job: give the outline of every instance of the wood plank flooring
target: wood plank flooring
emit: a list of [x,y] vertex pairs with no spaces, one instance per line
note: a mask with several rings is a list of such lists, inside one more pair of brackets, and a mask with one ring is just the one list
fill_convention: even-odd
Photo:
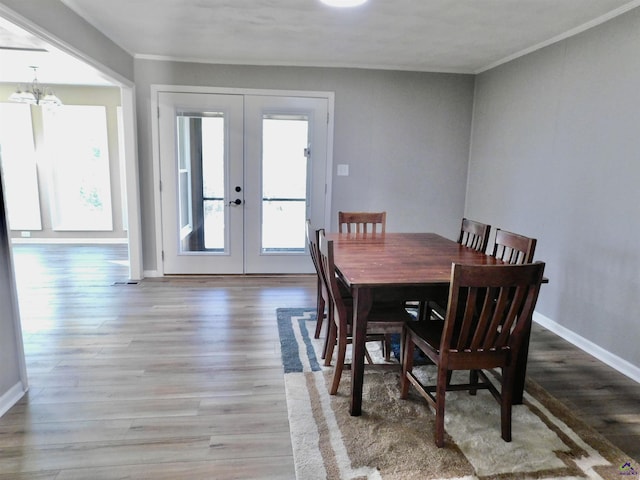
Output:
[[[277,307],[309,307],[315,303],[315,279],[310,276],[193,277],[145,280],[137,284],[128,284],[125,246],[14,245],[14,253],[30,386],[28,395],[0,419],[0,480],[198,479],[294,479],[294,472],[275,313]],[[533,335],[528,374],[634,459],[640,458],[640,386],[537,326]]]

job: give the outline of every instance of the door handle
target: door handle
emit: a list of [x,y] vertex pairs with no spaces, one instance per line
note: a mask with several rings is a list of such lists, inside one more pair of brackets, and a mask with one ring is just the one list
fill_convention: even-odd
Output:
[[240,205],[242,204],[242,200],[240,199],[236,199],[234,200],[229,202],[229,205]]

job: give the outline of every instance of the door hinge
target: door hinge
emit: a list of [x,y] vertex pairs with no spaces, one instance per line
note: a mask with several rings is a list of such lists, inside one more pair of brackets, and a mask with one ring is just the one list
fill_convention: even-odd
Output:
[[164,250],[162,250],[161,253],[161,258],[163,262],[165,257],[164,253]]
[[331,113],[327,112],[327,118],[326,116],[327,120],[327,124],[329,124],[330,114]]
[[157,110],[157,118],[160,118],[160,108],[158,105]]

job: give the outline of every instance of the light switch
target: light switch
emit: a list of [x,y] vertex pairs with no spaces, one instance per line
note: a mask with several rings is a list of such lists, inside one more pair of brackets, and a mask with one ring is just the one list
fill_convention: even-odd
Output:
[[340,176],[348,176],[349,174],[349,165],[347,164],[338,164],[337,167],[337,175]]

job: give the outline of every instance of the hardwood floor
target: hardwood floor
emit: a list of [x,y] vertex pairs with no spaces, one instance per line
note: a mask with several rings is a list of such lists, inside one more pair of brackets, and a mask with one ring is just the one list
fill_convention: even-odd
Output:
[[[275,312],[276,307],[309,307],[315,303],[315,279],[310,276],[256,277],[207,277],[147,279],[137,284],[128,284],[125,246],[14,245],[14,253],[30,386],[29,394],[0,419],[0,480],[173,479],[293,479],[294,474]],[[640,459],[640,386],[537,326],[532,337],[529,375],[634,459]]]
[[634,381],[586,353],[549,331],[535,324],[530,347],[527,374],[557,399],[566,405],[574,414],[601,434],[633,459],[640,463],[640,384]]

